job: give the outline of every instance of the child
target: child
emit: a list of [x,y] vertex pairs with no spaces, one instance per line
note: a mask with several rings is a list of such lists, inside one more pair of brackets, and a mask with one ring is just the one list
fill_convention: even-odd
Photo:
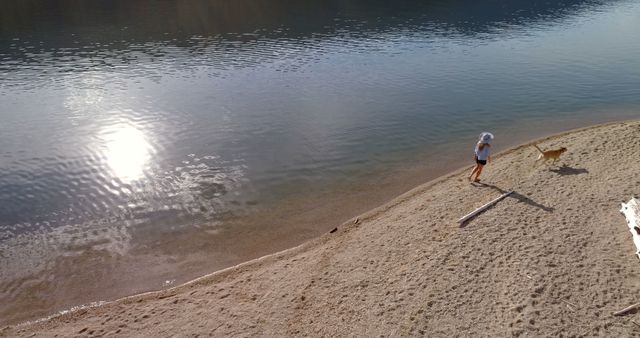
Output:
[[[487,132],[483,132],[480,136],[479,140],[475,148],[475,153],[474,157],[476,164],[471,173],[469,177],[469,181],[478,182],[480,181],[479,177],[481,173],[484,166],[490,159],[489,152],[490,154],[490,144],[494,138],[493,134]],[[475,174],[475,180],[473,177]]]

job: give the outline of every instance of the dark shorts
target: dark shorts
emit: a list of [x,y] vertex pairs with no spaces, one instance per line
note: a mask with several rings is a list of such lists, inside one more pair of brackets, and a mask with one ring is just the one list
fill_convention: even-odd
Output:
[[487,161],[485,160],[480,160],[476,159],[476,163],[480,164],[481,165],[486,165]]

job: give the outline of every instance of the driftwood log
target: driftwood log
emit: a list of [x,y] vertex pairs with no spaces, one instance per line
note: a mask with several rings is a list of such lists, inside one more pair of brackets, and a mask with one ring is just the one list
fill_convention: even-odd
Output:
[[626,218],[627,224],[631,233],[632,233],[633,241],[636,247],[636,252],[635,252],[640,260],[640,200],[634,197],[632,197],[629,202],[625,203],[621,203],[622,205],[620,212],[623,213]]
[[461,225],[476,215],[490,207],[499,201],[510,195],[514,191],[509,191],[480,207],[468,214],[459,219],[458,221]]

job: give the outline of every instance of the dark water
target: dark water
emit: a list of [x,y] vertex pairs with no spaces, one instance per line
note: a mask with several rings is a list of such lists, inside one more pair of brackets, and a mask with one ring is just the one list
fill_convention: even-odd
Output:
[[0,308],[0,323],[18,322],[77,305],[171,285],[308,239],[416,184],[464,164],[477,133],[492,130],[501,148],[539,136],[597,122],[637,118],[640,106],[640,5],[637,1],[351,1],[207,0],[185,1],[51,1],[20,0],[0,3]]

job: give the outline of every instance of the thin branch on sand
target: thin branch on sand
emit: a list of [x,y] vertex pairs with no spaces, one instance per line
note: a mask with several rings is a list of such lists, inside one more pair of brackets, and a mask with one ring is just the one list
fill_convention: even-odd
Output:
[[560,301],[564,302],[566,305],[567,303],[567,305],[570,310],[575,311],[577,307],[577,306],[570,302],[562,299]]
[[615,312],[614,311],[612,315],[617,316],[619,316],[638,308],[639,306],[640,308],[640,303],[636,303],[634,304],[629,306],[621,310]]

